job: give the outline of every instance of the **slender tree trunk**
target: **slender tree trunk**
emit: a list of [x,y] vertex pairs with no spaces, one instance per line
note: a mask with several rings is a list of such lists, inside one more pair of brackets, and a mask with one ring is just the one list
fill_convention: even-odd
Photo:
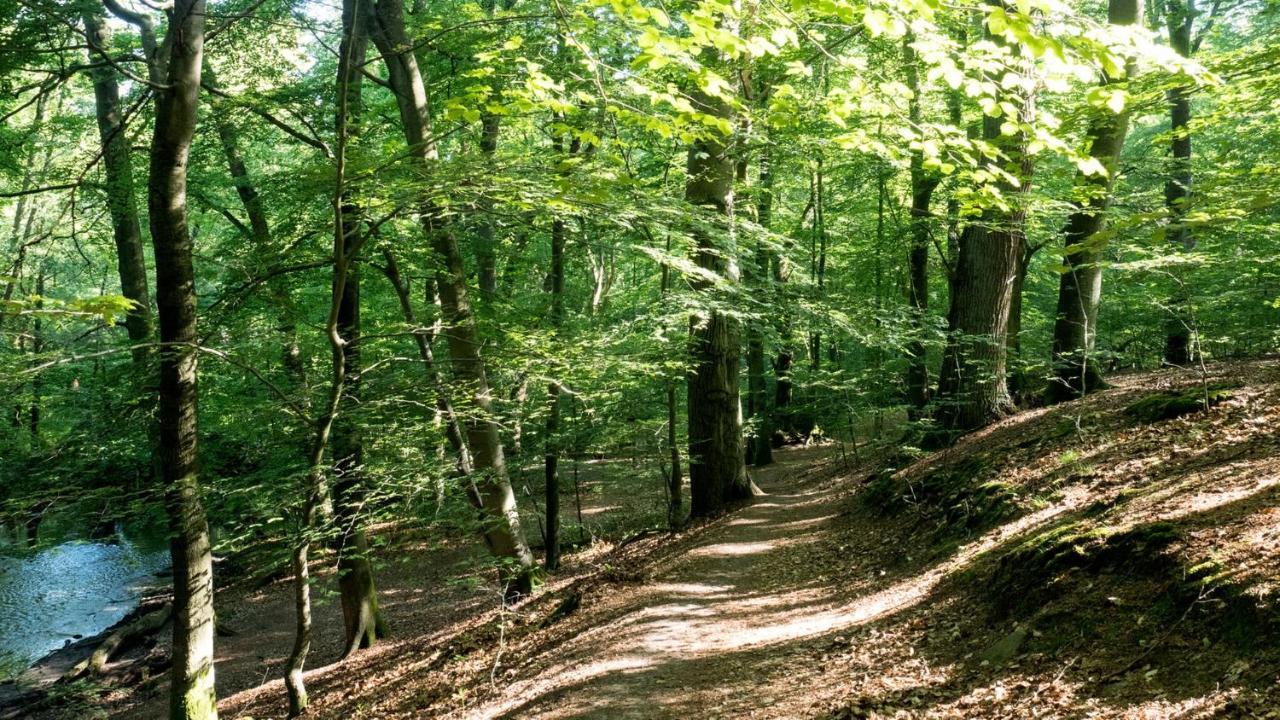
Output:
[[[251,255],[255,260],[254,272],[266,271],[271,263],[272,235],[266,210],[241,153],[238,132],[224,112],[214,112],[212,116],[228,170],[248,220],[249,239],[252,243]],[[281,364],[299,388],[306,388],[306,378],[296,329],[295,308],[283,275],[275,275],[266,280],[266,288],[272,304],[280,313],[277,326],[282,342]],[[206,67],[204,82],[206,86],[217,87],[217,81]]]
[[[561,413],[561,384],[553,379],[548,385],[547,416],[545,427],[545,566],[548,571],[554,571],[558,568],[560,559],[560,502],[558,469],[559,461],[559,440]],[[564,260],[566,229],[564,220],[558,217],[552,221],[551,240],[551,296],[550,321],[553,331],[558,334],[563,326],[565,269]]]
[[[420,358],[436,396],[436,411],[444,422],[446,440],[457,456],[457,469],[460,477],[470,480],[473,470],[470,454],[465,444],[462,431],[448,391],[441,379],[436,365],[432,348],[434,333],[418,326],[417,316],[413,309],[409,289],[400,273],[395,257],[388,248],[383,248],[383,256],[386,264],[383,269],[397,295],[404,320],[413,331]],[[473,489],[470,494],[474,500],[476,496]]]
[[[41,411],[41,396],[43,385],[42,373],[37,372],[32,375],[31,388],[32,392],[29,410],[29,430],[33,450],[38,447],[40,431]],[[39,356],[44,350],[45,343],[42,314],[36,313],[32,327],[32,338],[31,347],[35,362],[39,362]],[[38,312],[44,308],[43,296],[45,291],[45,272],[42,268],[37,274],[35,293],[37,297],[35,308]]]
[[[153,336],[151,306],[142,236],[135,198],[132,164],[115,70],[107,65],[92,69],[96,113],[105,178],[105,191],[116,249],[117,267],[122,294],[134,304],[126,316],[125,327],[131,343],[136,345],[148,342]],[[85,11],[83,18],[87,32],[93,37],[94,44],[104,48],[110,46],[109,28],[101,12]],[[151,353],[146,349],[135,349],[133,355],[138,368],[144,367]]]
[[[721,512],[733,500],[750,496],[750,485],[746,475],[742,445],[739,394],[740,329],[737,319],[713,309],[691,320],[691,349],[694,368],[688,382],[689,469],[691,485],[691,516],[707,517]],[[727,138],[710,137],[693,142],[688,153],[685,201],[721,215],[723,224],[712,231],[700,227],[694,233],[696,242],[695,261],[699,266],[720,276],[731,286],[736,286],[739,277],[732,225],[734,168]],[[728,119],[731,109],[721,100],[699,95],[696,99],[705,112]],[[698,279],[691,283],[695,291],[709,292],[709,282]]]
[[[324,328],[330,349],[331,373],[327,397],[316,418],[307,459],[307,471],[300,514],[299,533],[292,553],[295,599],[295,636],[284,679],[291,718],[306,712],[309,702],[304,680],[304,671],[312,640],[313,622],[310,590],[309,557],[327,487],[325,456],[333,436],[349,380],[347,363],[351,350],[343,331],[351,332],[352,312],[358,313],[358,289],[348,293],[354,259],[362,239],[357,209],[352,206],[346,180],[346,151],[354,116],[359,110],[359,67],[363,64],[367,39],[366,14],[359,11],[360,0],[344,0],[337,74],[336,147],[335,186],[330,199],[333,211],[332,276],[330,303]],[[348,654],[353,646],[351,614],[347,596],[343,591],[344,628]],[[340,465],[352,459],[341,451],[352,452],[349,445],[341,450],[334,449]],[[354,642],[357,646],[362,638],[356,633]],[[376,597],[371,611],[376,615]],[[340,588],[345,591],[344,583],[340,576]]]
[[[1075,196],[1080,197],[1064,228],[1065,271],[1061,274],[1053,339],[1054,378],[1045,393],[1049,402],[1057,402],[1075,398],[1106,386],[1099,365],[1092,357],[1096,335],[1096,319],[1102,291],[1102,262],[1104,243],[1096,237],[1103,228],[1112,200],[1118,162],[1128,130],[1130,111],[1127,105],[1120,113],[1098,110],[1091,120],[1089,129],[1090,155],[1106,169],[1106,175],[1077,175]],[[1142,0],[1109,0],[1109,23],[1116,26],[1141,25],[1143,9]],[[1103,78],[1103,87],[1132,76],[1135,64],[1131,58],[1126,65],[1125,78]]]
[[[764,332],[765,318],[751,320],[747,330],[748,412],[754,427],[748,443],[748,462],[757,467],[772,464],[772,424],[767,392]],[[772,220],[773,177],[769,143],[767,138],[758,155],[758,181],[754,198],[757,225],[767,230]],[[770,253],[765,239],[759,238],[755,244],[755,251],[749,275],[752,285],[765,296],[771,295]],[[740,160],[739,167],[740,182],[745,182],[746,160]]]
[[[447,337],[455,380],[470,393],[466,424],[467,440],[475,465],[476,483],[487,518],[484,530],[488,547],[502,563],[501,574],[509,600],[530,593],[534,579],[533,559],[523,536],[497,424],[491,413],[491,396],[476,325],[468,294],[462,253],[450,222],[431,198],[423,198],[420,215],[423,230],[442,264],[437,273],[443,317],[448,328]],[[396,97],[406,141],[415,160],[429,172],[439,159],[432,132],[428,96],[404,26],[403,0],[377,0],[371,22],[371,37],[387,67],[389,83]]]
[[[822,303],[825,297],[825,278],[827,239],[825,229],[825,204],[823,158],[819,155],[813,179],[815,202],[813,224],[813,247],[811,255],[811,275],[817,289],[817,302]],[[822,344],[820,330],[813,330],[810,339],[810,360],[814,371],[820,369]]]
[[[678,419],[677,400],[678,390],[675,380],[667,380],[665,384],[666,416],[666,437],[668,446],[670,467],[667,475],[668,525],[674,529],[679,527],[684,523],[683,496],[683,481],[679,446],[677,442],[678,433],[676,424]],[[671,290],[671,266],[665,262],[661,266],[660,295],[664,302]],[[669,256],[671,249],[671,241],[669,233],[666,238],[666,251]]]
[[[919,419],[929,400],[929,381],[927,345],[925,341],[929,297],[928,284],[928,260],[929,256],[931,204],[933,194],[939,183],[941,177],[924,169],[924,150],[914,150],[911,155],[909,168],[911,191],[910,219],[911,223],[911,243],[908,260],[909,278],[908,299],[911,310],[912,338],[907,348],[906,395],[912,419]],[[915,39],[913,34],[908,34],[903,40],[903,59],[906,72],[907,85],[912,94],[909,103],[909,119],[914,126],[920,126],[922,117],[919,81],[918,59],[912,44]]]
[[[496,295],[498,284],[496,234],[492,199],[483,195],[479,202],[479,223],[476,233],[475,253],[478,267],[478,281],[481,301],[487,303]],[[479,144],[486,169],[492,172],[501,132],[501,116],[486,110],[481,118],[481,134]],[[481,7],[487,17],[492,18],[497,8],[497,0],[482,0]],[[495,98],[502,90],[500,82],[494,81],[490,89]],[[502,10],[510,10],[515,0],[502,0]]]
[[[1191,87],[1178,86],[1168,91],[1170,109],[1172,140],[1172,155],[1169,177],[1165,186],[1165,201],[1170,217],[1167,238],[1179,253],[1195,249],[1195,239],[1186,220],[1192,196],[1192,148],[1190,128],[1191,114]],[[1175,291],[1170,303],[1172,314],[1167,326],[1164,360],[1168,365],[1185,366],[1191,363],[1195,352],[1191,339],[1191,319],[1187,312],[1189,300],[1185,287],[1180,285]],[[1197,12],[1194,0],[1164,0],[1170,45],[1179,55],[1189,58],[1193,54],[1192,31]]]
[[156,291],[160,341],[165,344],[159,360],[159,463],[169,517],[174,587],[173,640],[170,707],[170,720],[205,720],[217,717],[214,677],[214,624],[212,561],[210,539],[198,485],[197,410],[196,294],[186,202],[187,162],[196,123],[202,63],[205,9],[205,0],[176,0],[169,13],[170,23],[164,45],[167,55],[165,88],[156,90],[155,126],[150,155],[149,218],[156,265]]
[[[361,362],[359,341],[361,330],[360,295],[360,267],[352,256],[338,307],[337,326],[342,339],[346,385],[333,433],[334,481],[333,487],[334,519],[338,526],[337,546],[339,588],[344,619],[345,655],[359,649],[371,647],[378,639],[387,635],[387,628],[379,607],[362,514],[366,499],[363,436],[353,417],[360,404],[360,382]],[[342,214],[349,224],[349,231],[345,234],[348,246],[359,238],[358,208],[348,203]]]

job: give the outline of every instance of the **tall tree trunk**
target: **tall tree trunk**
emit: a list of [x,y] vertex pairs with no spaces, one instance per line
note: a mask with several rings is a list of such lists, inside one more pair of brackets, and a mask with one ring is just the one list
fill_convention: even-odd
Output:
[[[813,174],[814,200],[813,234],[811,252],[811,279],[816,284],[817,300],[820,304],[825,296],[825,278],[827,239],[825,229],[825,204],[823,159],[820,155],[817,160],[817,167]],[[810,360],[814,371],[820,369],[822,344],[820,330],[813,330],[810,339]]]
[[[561,410],[561,385],[557,380],[548,382],[547,413],[545,428],[545,566],[548,571],[554,571],[559,567],[560,553],[560,506],[558,469],[559,461],[559,441]],[[564,302],[566,223],[557,216],[552,222],[551,237],[551,264],[550,271],[551,293],[550,324],[557,337],[563,326]]]
[[[32,392],[29,410],[29,430],[33,451],[39,447],[38,443],[40,432],[41,410],[41,394],[43,386],[43,380],[42,373],[37,372],[32,375],[31,388]],[[39,363],[39,355],[44,351],[45,343],[42,314],[36,313],[32,327],[31,348],[35,361]],[[38,312],[44,308],[45,272],[43,268],[37,274],[35,289],[36,299],[35,308]]]
[[[748,328],[747,356],[748,378],[748,413],[754,424],[754,430],[750,440],[748,459],[756,467],[772,464],[772,419],[768,402],[765,370],[764,317],[752,321]],[[757,224],[765,230],[769,229],[772,219],[773,174],[769,137],[759,152],[758,184],[754,199]],[[771,294],[770,253],[765,239],[760,237],[755,244],[754,262],[750,276],[756,289],[766,297]],[[745,170],[745,160],[741,165]]]
[[[1190,130],[1191,110],[1191,87],[1177,86],[1168,91],[1170,109],[1172,140],[1172,156],[1169,174],[1165,187],[1165,201],[1170,217],[1167,238],[1178,252],[1194,250],[1195,239],[1186,221],[1192,196],[1192,147]],[[1174,291],[1170,304],[1172,315],[1167,325],[1164,359],[1168,365],[1187,366],[1192,361],[1194,352],[1191,339],[1191,319],[1187,312],[1189,300],[1185,287],[1181,286]],[[1189,58],[1193,53],[1192,31],[1197,12],[1194,0],[1165,0],[1166,19],[1170,45],[1179,55]]]
[[[694,369],[688,380],[689,471],[691,486],[691,516],[706,517],[719,513],[733,500],[750,496],[750,484],[746,475],[742,445],[739,393],[740,329],[737,319],[713,308],[691,320],[691,349]],[[688,152],[685,198],[688,203],[721,214],[721,225],[710,231],[700,226],[694,233],[696,265],[720,276],[730,286],[737,286],[739,274],[732,226],[734,167],[728,139],[710,135],[693,143]],[[725,101],[695,93],[697,104],[709,114],[728,119],[731,111]],[[710,282],[696,279],[690,283],[695,291],[710,292]]]
[[1024,292],[1026,280],[1032,260],[1039,247],[1028,244],[1025,233],[1019,232],[1019,248],[1014,277],[1010,294],[1010,306],[1006,339],[1009,368],[1006,379],[1010,398],[1016,404],[1021,403],[1025,397],[1029,382],[1021,356],[1021,341]]
[[[344,620],[345,654],[370,647],[380,638],[387,636],[387,628],[379,608],[372,566],[368,554],[368,545],[361,513],[366,501],[363,435],[353,416],[360,403],[360,382],[361,362],[359,341],[361,332],[360,293],[360,268],[353,256],[338,308],[337,327],[342,338],[346,384],[333,434],[334,482],[333,487],[334,519],[337,524],[338,581]],[[358,236],[358,208],[349,203],[343,213],[350,221],[350,232],[346,234],[349,246]]]
[[[153,334],[151,306],[141,231],[134,191],[133,168],[120,100],[116,70],[108,66],[99,66],[90,71],[94,89],[96,115],[105,174],[105,191],[116,249],[117,267],[122,294],[133,303],[124,324],[131,343],[137,345],[148,342]],[[103,15],[96,11],[85,11],[83,18],[86,29],[98,47],[110,47],[109,28]],[[138,367],[144,367],[151,353],[145,347],[133,350],[133,358]]]
[[[354,416],[360,404],[361,357],[360,346],[361,322],[361,275],[357,252],[363,240],[360,227],[361,212],[350,187],[344,186],[340,198],[343,229],[341,254],[345,261],[345,281],[337,301],[336,328],[340,337],[345,385],[333,430],[334,481],[333,485],[334,519],[338,526],[337,544],[339,589],[344,619],[345,656],[358,649],[371,647],[378,639],[387,635],[386,623],[379,609],[375,583],[361,511],[366,501],[363,436]],[[362,105],[362,66],[367,55],[368,30],[352,9],[350,45],[340,67],[339,87],[345,93],[344,116],[338,120],[349,144],[361,127]]]
[[[460,248],[449,220],[431,198],[424,198],[419,212],[423,230],[442,264],[437,273],[443,317],[449,329],[447,337],[455,380],[469,391],[466,419],[467,443],[471,450],[481,502],[488,517],[484,531],[487,545],[500,562],[505,591],[510,600],[530,592],[534,582],[534,561],[523,536],[497,424],[491,413],[491,394],[481,353],[479,337],[467,290],[465,269]],[[389,83],[395,95],[406,140],[413,158],[429,173],[439,158],[433,138],[429,99],[404,26],[403,0],[377,0],[370,24],[371,37],[387,67]]]
[[170,720],[205,720],[217,717],[214,677],[214,618],[211,544],[198,484],[197,370],[196,295],[186,198],[188,158],[196,122],[202,63],[205,10],[205,0],[174,0],[164,45],[167,55],[165,87],[156,89],[155,124],[151,147],[148,204],[156,267],[156,292],[160,341],[165,344],[159,359],[159,465],[166,494],[174,584],[173,647],[170,706]]
[[[969,223],[961,234],[948,315],[950,337],[945,348],[939,380],[939,424],[943,432],[933,442],[949,440],[953,433],[975,429],[996,419],[1012,409],[1006,380],[1007,336],[1013,285],[1017,275],[1025,215],[1025,194],[1029,188],[1032,164],[1025,150],[1026,138],[1023,133],[1005,137],[1000,130],[1005,118],[985,116],[983,120],[983,137],[998,148],[1019,181],[1018,188],[1002,182],[1000,190],[1012,205],[1011,211],[986,210],[980,218]],[[1021,120],[1029,123],[1033,109],[1033,97],[1025,95],[1019,99]],[[1011,68],[1004,71],[1006,76],[1017,71]]]
[[[488,303],[496,295],[498,284],[496,234],[492,199],[483,195],[479,202],[479,224],[477,228],[475,252],[478,268],[478,282],[481,301]],[[479,144],[486,170],[493,171],[501,130],[501,116],[485,109],[481,118],[481,134]],[[496,0],[482,0],[481,7],[487,17],[493,18],[498,4]],[[502,89],[500,81],[495,80],[490,87],[494,103]],[[514,6],[514,0],[503,0],[501,4],[504,11]]]
[[[666,435],[668,446],[670,467],[667,475],[668,525],[674,529],[680,527],[684,521],[683,498],[683,480],[681,466],[680,450],[677,441],[678,434],[676,425],[678,418],[677,400],[678,390],[675,380],[668,379],[665,384],[666,416]],[[664,261],[661,268],[660,295],[664,302],[671,290],[671,265]],[[669,233],[666,238],[666,253],[670,256],[671,240]]]
[[[271,266],[272,235],[266,210],[241,153],[238,132],[225,112],[215,112],[212,116],[225,160],[239,199],[248,219],[249,239],[252,243],[251,257],[255,260],[254,273],[265,271]],[[297,337],[294,305],[283,275],[273,275],[266,282],[266,288],[272,304],[280,313],[277,326],[282,342],[281,362],[286,371],[300,389],[306,386],[305,370]],[[204,84],[208,87],[217,87],[217,81],[206,66]]]
[[[910,221],[911,243],[908,260],[909,278],[908,299],[911,311],[912,337],[907,347],[908,363],[906,374],[906,397],[912,419],[918,419],[929,400],[929,381],[927,347],[926,343],[928,300],[928,267],[930,232],[931,200],[940,180],[938,174],[925,170],[923,149],[912,151],[909,168],[911,191]],[[921,126],[921,106],[918,59],[913,46],[914,34],[907,34],[903,42],[903,60],[906,73],[907,87],[912,91],[909,106],[909,119],[913,126]]]
[[[1100,367],[1092,358],[1096,334],[1096,319],[1102,291],[1102,260],[1105,244],[1096,237],[1103,228],[1113,198],[1116,169],[1129,127],[1130,110],[1128,103],[1119,114],[1103,109],[1096,111],[1089,125],[1090,155],[1106,169],[1105,175],[1077,174],[1073,196],[1079,197],[1064,229],[1065,271],[1061,274],[1053,338],[1053,379],[1045,393],[1049,402],[1057,402],[1076,398],[1105,386]],[[1141,25],[1143,0],[1110,0],[1108,14],[1110,24],[1118,26]],[[1125,76],[1118,78],[1103,77],[1103,87],[1132,77],[1135,63],[1131,57],[1126,64]]]

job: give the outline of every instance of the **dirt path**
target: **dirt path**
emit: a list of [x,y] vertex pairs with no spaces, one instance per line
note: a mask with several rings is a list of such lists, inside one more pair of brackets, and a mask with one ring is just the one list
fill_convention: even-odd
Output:
[[773,695],[754,691],[786,683],[793,652],[807,655],[828,635],[841,626],[889,609],[872,605],[848,608],[810,563],[824,531],[841,510],[841,494],[824,485],[801,478],[823,451],[780,452],[781,462],[755,477],[765,495],[704,535],[697,544],[632,592],[623,592],[611,607],[592,609],[595,616],[606,613],[614,618],[574,637],[555,652],[557,662],[519,672],[527,677],[508,684],[499,700],[465,713],[467,718],[685,718],[786,716],[797,698],[783,698],[785,686]]

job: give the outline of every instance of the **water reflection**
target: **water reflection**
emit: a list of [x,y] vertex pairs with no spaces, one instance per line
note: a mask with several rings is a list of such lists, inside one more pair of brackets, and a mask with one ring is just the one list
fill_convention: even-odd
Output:
[[167,552],[141,547],[119,533],[113,542],[70,542],[44,549],[27,556],[11,557],[0,556],[0,679],[13,677],[41,657],[71,641],[99,633],[118,622],[134,607],[144,591],[167,582],[155,576],[169,565]]

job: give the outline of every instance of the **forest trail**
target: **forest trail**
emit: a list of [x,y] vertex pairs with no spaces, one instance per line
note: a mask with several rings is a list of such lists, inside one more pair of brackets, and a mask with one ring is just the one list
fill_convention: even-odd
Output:
[[509,684],[499,699],[464,715],[470,718],[624,718],[766,716],[779,699],[759,692],[772,680],[785,683],[791,670],[791,652],[850,624],[882,615],[910,597],[909,592],[848,606],[841,603],[835,589],[811,574],[810,562],[827,526],[840,512],[840,494],[829,485],[805,480],[815,460],[831,451],[822,449],[778,453],[780,462],[755,474],[754,479],[765,494],[706,533],[698,542],[633,592],[623,593],[606,612],[615,619],[577,635],[556,651],[556,660],[528,679]]
[[[675,533],[642,534],[632,542],[600,542],[566,556],[566,565],[532,599],[507,610],[465,537],[440,545],[409,534],[390,540],[379,578],[394,635],[374,648],[337,663],[336,639],[325,634],[308,677],[316,720],[660,718],[910,718],[1119,718],[1123,720],[1280,717],[1280,647],[1273,643],[1280,586],[1280,436],[1280,373],[1271,362],[1215,366],[1207,387],[1232,386],[1207,413],[1196,401],[1174,415],[1139,418],[1153,403],[1201,397],[1204,378],[1170,371],[1115,378],[1115,387],[1080,402],[1022,412],[963,439],[951,449],[923,456],[863,452],[857,459],[837,445],[779,451],[776,464],[753,473],[764,494],[713,521]],[[279,582],[257,592],[225,597],[225,617],[244,632],[219,644],[220,716],[234,720],[283,719],[285,704],[278,670],[288,646],[285,624],[289,586]],[[111,713],[118,718],[160,717],[164,694],[153,681]],[[592,492],[588,515],[621,503],[616,491]],[[333,628],[337,610],[332,602],[319,606]]]

